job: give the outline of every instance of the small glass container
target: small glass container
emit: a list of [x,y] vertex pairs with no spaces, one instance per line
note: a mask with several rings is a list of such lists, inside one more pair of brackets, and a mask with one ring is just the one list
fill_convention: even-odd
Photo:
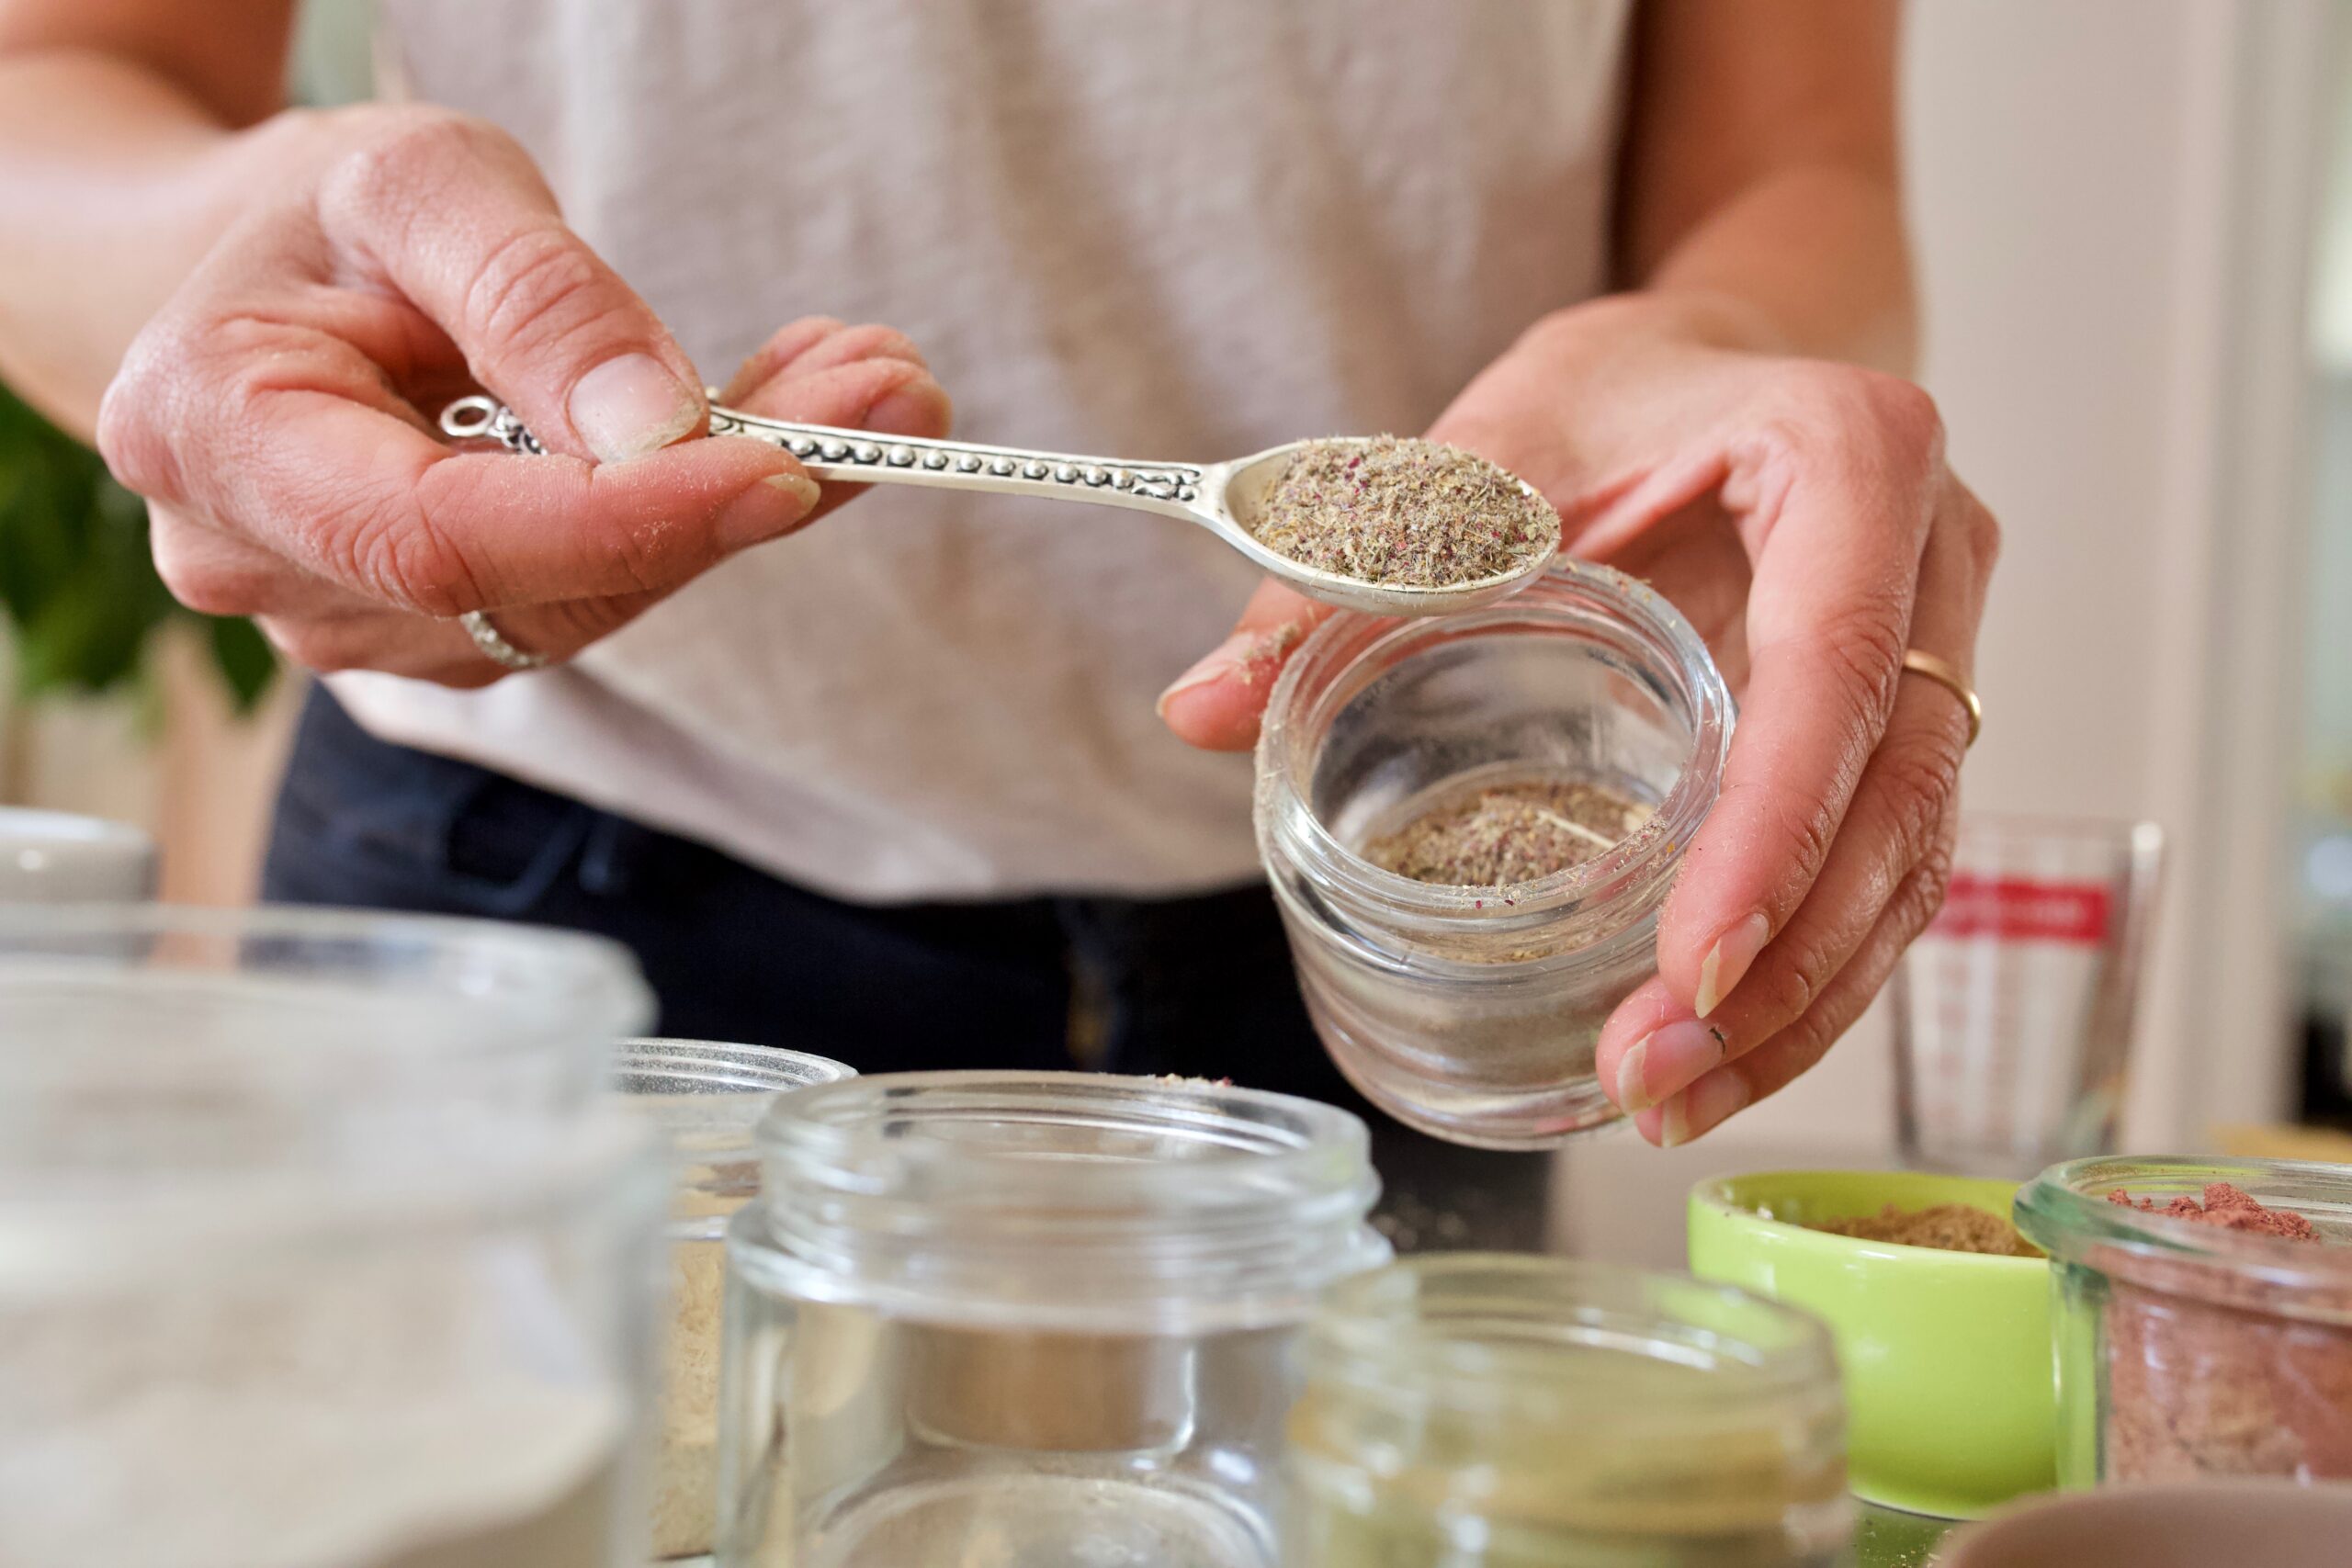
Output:
[[1295,1391],[1293,1341],[1317,1290],[1388,1256],[1365,1219],[1376,1191],[1363,1124],[1345,1111],[1298,1099],[1191,1081],[1024,1071],[879,1075],[782,1098],[763,1125],[763,1194],[731,1223],[721,1424],[719,1562],[730,1568],[900,1568],[913,1563],[1183,1563],[1189,1568],[1273,1568],[1278,1533],[1281,1423]]
[[[1404,622],[1344,613],[1328,619],[1291,659],[1271,696],[1257,757],[1256,823],[1261,853],[1286,925],[1303,992],[1323,1042],[1355,1087],[1398,1120],[1453,1142],[1498,1148],[1546,1148],[1616,1118],[1593,1070],[1600,1029],[1615,1005],[1655,972],[1656,918],[1688,845],[1718,795],[1734,720],[1730,695],[1702,641],[1676,610],[1643,583],[1603,566],[1565,562],[1530,588],[1486,610]],[[1598,858],[1533,881],[1501,888],[1431,885],[1384,870],[1359,852],[1441,800],[1477,787],[1552,781],[1601,785],[1650,808],[1647,822]]]
[[[2018,1230],[2051,1255],[2059,1405],[2059,1482],[2075,1488],[2120,1482],[2174,1482],[2208,1474],[2284,1476],[2301,1482],[2352,1480],[2352,1168],[2287,1161],[2097,1157],[2053,1166],[2019,1191],[2014,1213]],[[2114,1191],[2165,1206],[2177,1196],[2199,1198],[2211,1183],[2232,1184],[2267,1207],[2302,1214],[2320,1234],[2316,1243],[2178,1220],[2109,1201]]]
[[1336,1286],[1311,1322],[1306,1340],[1306,1389],[1290,1418],[1288,1464],[1295,1482],[1286,1568],[1819,1568],[1838,1562],[1853,1528],[1845,1485],[1844,1413],[1828,1334],[1813,1318],[1731,1288],[1604,1265],[1511,1255],[1465,1253],[1413,1258]]
[[610,1039],[644,1022],[647,995],[624,951],[569,935],[479,924],[291,910],[64,908],[0,915],[0,1562],[200,1568],[619,1568],[642,1562],[642,1467],[637,1458],[649,1394],[663,1180],[654,1139],[593,1093]]
[[628,1106],[664,1132],[670,1155],[670,1320],[663,1342],[652,1509],[654,1551],[662,1559],[698,1555],[710,1551],[716,1506],[718,1418],[727,1221],[760,1190],[753,1130],[776,1094],[855,1077],[846,1065],[802,1053],[754,1045],[662,1039],[622,1041],[615,1055],[613,1086]]

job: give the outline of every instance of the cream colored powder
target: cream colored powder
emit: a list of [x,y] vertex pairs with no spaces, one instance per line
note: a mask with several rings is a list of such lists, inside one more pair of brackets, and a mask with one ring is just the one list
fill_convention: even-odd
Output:
[[594,1348],[579,1340],[540,1259],[523,1249],[483,1248],[460,1254],[323,1260],[279,1277],[181,1280],[167,1295],[25,1305],[0,1312],[0,1563],[154,1568],[578,1568],[605,1561],[614,1530],[612,1473],[624,1437],[620,1392],[594,1376]]
[[[663,1344],[652,1524],[655,1553],[662,1558],[693,1556],[711,1551],[716,1508],[718,1410],[725,1269],[723,1238],[677,1240],[672,1245],[671,1315]],[[741,1206],[742,1199],[720,1199],[684,1190],[673,1201],[673,1221],[721,1220]]]

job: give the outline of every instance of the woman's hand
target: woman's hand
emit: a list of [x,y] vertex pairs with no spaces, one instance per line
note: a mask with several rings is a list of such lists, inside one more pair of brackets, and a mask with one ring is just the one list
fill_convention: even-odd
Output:
[[[1670,1145],[1695,1137],[1796,1077],[1859,1016],[1940,902],[1953,839],[1956,778],[1969,737],[1968,713],[1936,682],[1901,677],[1906,649],[1934,653],[1967,675],[1998,536],[1993,518],[1944,465],[1940,426],[1929,399],[1911,383],[1866,370],[1731,347],[1750,329],[1724,303],[1626,296],[1569,310],[1543,321],[1465,389],[1428,434],[1481,453],[1538,485],[1563,513],[1566,548],[1646,577],[1680,607],[1708,639],[1742,704],[1721,798],[1693,843],[1658,924],[1659,974],[1615,1011],[1599,1046],[1601,1084],[1652,1142]],[[1196,745],[1233,749],[1250,744],[1275,669],[1325,609],[1269,582],[1255,595],[1233,637],[1175,683],[1160,704],[1170,728]]]
[[[525,152],[491,125],[435,109],[368,107],[280,119],[251,134],[275,141],[276,188],[232,226],[133,344],[99,414],[99,445],[118,477],[152,500],[153,544],[162,577],[181,601],[206,613],[252,615],[288,655],[318,671],[370,668],[464,687],[489,683],[505,672],[479,653],[454,617],[483,610],[513,645],[555,659],[568,658],[730,554],[796,530],[821,509],[819,488],[790,456],[749,438],[684,440],[707,424],[699,375],[651,311],[571,230]],[[748,364],[730,391],[779,416],[917,435],[944,432],[947,400],[910,344],[895,333],[813,319],[786,328]],[[510,403],[554,455],[542,458],[451,450],[433,432],[439,407],[481,387]]]

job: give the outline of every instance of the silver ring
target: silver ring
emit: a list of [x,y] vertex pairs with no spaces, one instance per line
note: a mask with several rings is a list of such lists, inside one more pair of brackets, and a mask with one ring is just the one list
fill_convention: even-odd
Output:
[[514,646],[497,630],[485,612],[464,612],[458,618],[477,650],[496,664],[513,671],[529,671],[546,668],[551,661],[546,655],[526,652]]

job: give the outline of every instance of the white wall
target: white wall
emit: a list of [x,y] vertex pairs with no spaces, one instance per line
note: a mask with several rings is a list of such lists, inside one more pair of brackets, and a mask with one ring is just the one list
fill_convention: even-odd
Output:
[[[2318,5],[2253,0],[1916,0],[1906,46],[1907,142],[1929,339],[1926,379],[1945,411],[1953,463],[2004,521],[2006,547],[1978,655],[1987,726],[1963,780],[1969,807],[2159,818],[2177,851],[2152,980],[2127,1141],[2147,1149],[2197,1143],[2208,1120],[2269,1114],[2284,1067],[2267,862],[2285,795],[2263,757],[2289,711],[2271,669],[2292,649],[2293,619],[2278,608],[2290,570],[2273,514],[2290,504],[2293,475],[2245,476],[2249,461],[2292,467],[2292,430],[2251,443],[2230,411],[2281,391],[2264,353],[2281,316],[2272,276],[2299,268],[2307,75],[2295,68],[2319,26]],[[1671,1264],[1679,1258],[1681,1191],[1697,1176],[1773,1164],[1884,1164],[1893,1146],[1883,1010],[1858,1027],[1806,1080],[1692,1148],[1666,1157],[1618,1136],[1574,1151],[1564,1163],[1570,1242],[1583,1250]],[[2292,425],[2292,389],[2268,408]],[[2214,823],[2253,817],[2222,843]],[[2282,310],[2290,328],[2300,322],[2299,293]]]

